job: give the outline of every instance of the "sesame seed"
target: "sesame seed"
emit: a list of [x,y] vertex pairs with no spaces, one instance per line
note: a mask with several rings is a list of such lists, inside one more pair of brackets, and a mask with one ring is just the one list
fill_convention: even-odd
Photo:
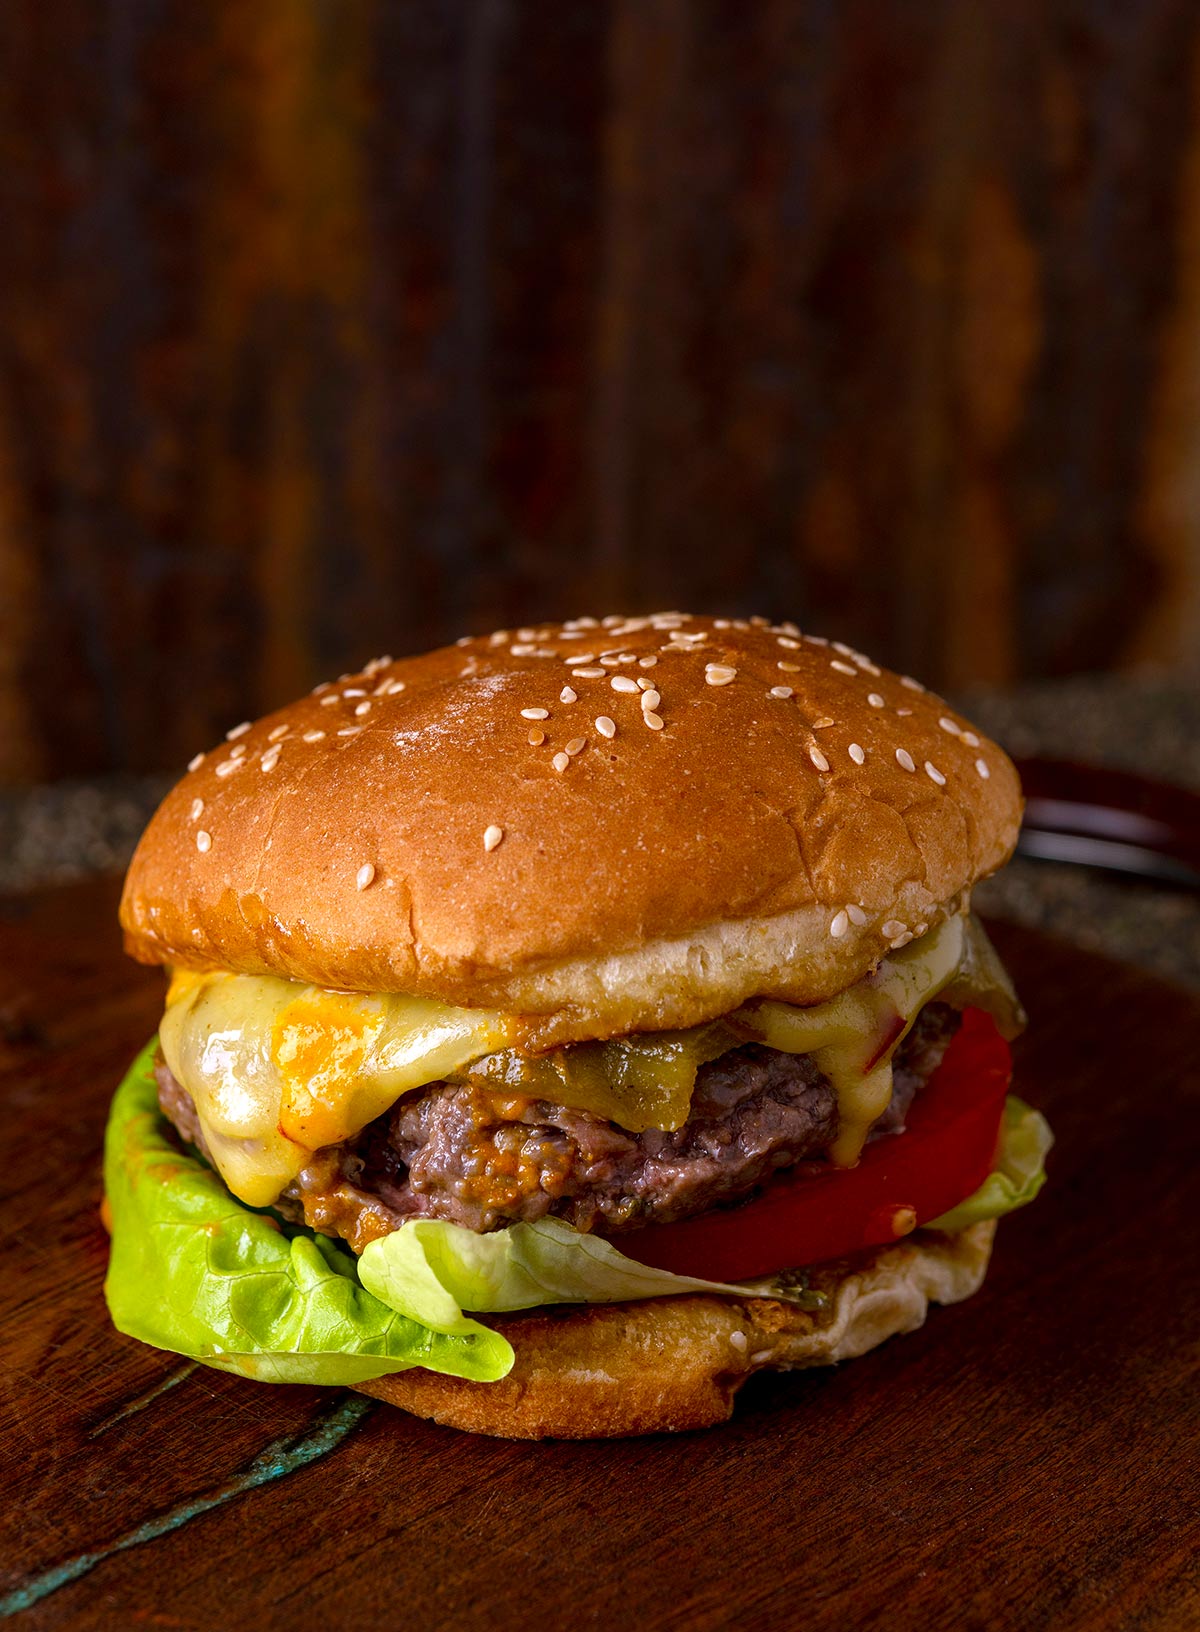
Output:
[[307,743],[314,743],[325,739],[326,733],[322,730],[311,730],[303,734],[303,741]]
[[613,690],[624,693],[636,693],[638,689],[636,681],[625,675],[615,675],[611,677],[610,684]]
[[657,666],[658,658],[655,654],[638,658],[638,666],[647,669]]
[[650,678],[645,676],[637,677],[637,684],[640,690],[645,691],[654,689],[654,681]]
[[860,653],[851,653],[852,660],[862,671],[876,677],[880,676],[882,671],[877,665]]
[[911,676],[901,676],[901,684],[907,688],[922,693],[925,689],[923,685]]
[[209,832],[205,830],[198,830],[196,836],[196,844],[197,850],[201,853],[207,853],[211,847],[212,840]]
[[906,930],[890,942],[890,950],[897,950],[906,945],[914,939],[912,932]]
[[679,641],[690,643],[701,643],[705,641],[707,637],[706,632],[690,632],[678,631],[671,637]]
[[339,729],[337,733],[338,737],[352,737],[360,734],[363,728],[359,725]]
[[976,748],[980,746],[980,739],[976,734],[970,731],[964,731],[962,734],[962,741],[969,747]]
[[656,689],[652,688],[643,692],[640,699],[643,710],[657,710],[661,702],[661,693]]
[[357,890],[361,892],[370,886],[375,877],[375,866],[370,863],[366,863],[358,869],[355,880]]
[[273,742],[281,740],[287,733],[290,728],[286,725],[279,725],[272,730],[268,736],[268,741]]
[[835,938],[840,938],[846,934],[849,926],[849,919],[847,911],[843,909],[837,912],[831,921],[829,927],[829,934]]
[[491,824],[485,830],[483,836],[483,845],[485,852],[490,853],[500,844],[504,836],[504,830],[497,825]]
[[802,638],[810,644],[825,647],[829,646],[829,640],[825,637],[814,635],[807,635]]
[[577,737],[568,741],[565,745],[565,751],[569,756],[574,757],[584,750],[586,743],[586,739],[582,737]]
[[595,653],[577,653],[569,656],[565,659],[565,663],[569,666],[592,664],[595,660]]
[[915,763],[908,751],[902,748],[898,748],[895,752],[896,759],[901,768],[908,772],[915,772]]
[[202,813],[204,808],[204,800],[197,798],[192,801],[190,816],[191,821],[197,820]]
[[919,937],[923,935],[927,932],[929,925],[925,922],[920,922],[915,927],[913,931],[914,937]]
[[800,649],[801,643],[799,640],[782,635],[777,637],[777,644],[784,648],[794,650]]
[[359,717],[364,716],[369,712],[372,706],[371,701],[363,701],[356,705],[354,710],[354,714]]
[[839,641],[834,641],[832,644],[832,649],[841,654],[848,657],[853,656],[853,649],[846,643]]
[[328,690],[332,682],[324,681],[313,687],[310,695],[317,696]]
[[910,708],[896,708],[896,713],[898,717],[910,717],[913,712]]
[[646,726],[652,730],[658,731],[664,729],[664,722],[661,716],[657,713],[650,710],[643,711],[643,721]]
[[250,721],[244,721],[227,732],[226,737],[226,741],[233,741],[250,730]]
[[347,699],[352,698],[360,698],[366,695],[365,691],[361,688],[347,688],[342,694],[343,698]]
[[602,665],[606,667],[615,667],[621,665],[622,659],[619,654],[613,653],[606,653],[601,656],[599,660]]
[[705,677],[707,683],[712,686],[723,686],[729,684],[736,678],[737,669],[726,665],[710,664],[706,666]]
[[559,752],[554,755],[552,762],[553,767],[555,771],[561,773],[570,765],[570,757],[564,752]]
[[799,672],[801,666],[796,663],[785,661],[778,661],[776,666],[779,670],[787,672]]
[[856,677],[857,672],[854,666],[839,659],[831,660],[830,667],[836,671],[851,677]]
[[848,747],[848,753],[853,762],[858,765],[862,765],[865,761],[865,752],[861,745],[856,742],[852,742]]
[[385,682],[385,695],[397,695],[407,689],[405,681],[393,678]]
[[607,739],[612,739],[616,733],[616,724],[609,716],[601,716],[596,718],[594,722],[596,730]]
[[263,772],[272,772],[278,763],[280,755],[280,750],[277,746],[268,750],[263,756],[260,762],[260,767]]
[[811,722],[811,729],[824,729],[832,726],[835,722],[830,716],[820,716]]
[[577,701],[577,694],[570,686],[564,686],[560,693],[560,702],[566,704],[570,704]]
[[534,655],[536,650],[535,646],[527,644],[513,644],[510,649],[512,655],[520,657]]
[[226,778],[238,768],[240,762],[236,759],[229,759],[219,764],[216,768],[216,775],[220,778]]
[[233,748],[230,753],[230,758],[234,760],[240,760],[245,757],[247,751],[245,745],[238,745]]
[[877,693],[872,693],[868,694],[868,702],[871,707],[876,708],[881,708],[885,706],[883,697]]
[[821,772],[829,771],[829,761],[815,744],[809,747],[809,758],[816,769]]
[[320,702],[321,706],[330,706],[339,702],[341,698],[335,693],[330,693],[320,698]]
[[588,668],[579,668],[574,671],[575,677],[592,679],[595,678],[603,678],[607,671],[601,667],[590,667]]
[[859,927],[864,926],[867,922],[867,914],[861,907],[855,904],[847,904],[845,910],[852,923]]
[[791,687],[782,685],[771,688],[769,694],[772,698],[787,699],[793,696],[793,690]]
[[982,779],[986,780],[990,778],[990,770],[985,760],[980,758],[975,761],[975,767],[977,772]]
[[529,731],[527,739],[529,745],[537,747],[543,745],[546,739],[545,734],[541,729],[534,728]]
[[899,920],[892,919],[884,922],[881,926],[881,932],[886,938],[891,939],[906,932],[907,926]]
[[958,736],[961,734],[960,729],[956,722],[944,716],[939,719],[939,725],[941,729],[954,736]]
[[730,1341],[731,1345],[741,1352],[745,1352],[748,1347],[748,1339],[744,1332],[738,1330],[730,1333]]
[[205,753],[197,753],[188,763],[187,768],[190,773],[196,771],[203,762],[205,758]]
[[544,708],[533,707],[531,708],[525,708],[520,711],[522,718],[529,720],[546,720],[549,716],[549,711]]
[[928,760],[924,762],[924,769],[928,776],[939,786],[944,786],[946,782],[946,777],[937,767]]
[[754,1352],[750,1357],[751,1364],[763,1364],[771,1358],[771,1350],[762,1350]]

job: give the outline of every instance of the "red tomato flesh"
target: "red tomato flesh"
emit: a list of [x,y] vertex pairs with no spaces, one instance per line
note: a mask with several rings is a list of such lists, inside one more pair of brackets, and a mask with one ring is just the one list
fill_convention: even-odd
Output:
[[744,1280],[851,1254],[867,1247],[887,1243],[949,1210],[974,1192],[990,1173],[997,1151],[1001,1118],[1011,1076],[1011,1052],[987,1013],[969,1008],[939,1067],[913,1101],[903,1134],[882,1137],[866,1146],[855,1168],[826,1170],[817,1175],[780,1173],[757,1199],[674,1224],[654,1225],[618,1238],[620,1251],[642,1263],[681,1274],[721,1281]]

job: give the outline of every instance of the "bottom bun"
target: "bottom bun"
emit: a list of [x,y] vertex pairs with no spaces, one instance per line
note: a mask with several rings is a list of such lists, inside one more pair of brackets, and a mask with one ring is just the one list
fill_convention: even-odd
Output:
[[488,1320],[514,1345],[515,1363],[506,1378],[492,1383],[471,1382],[416,1368],[362,1384],[361,1391],[442,1425],[507,1438],[597,1438],[701,1429],[729,1419],[737,1391],[753,1372],[818,1366],[861,1355],[890,1337],[922,1326],[930,1303],[949,1304],[969,1298],[983,1284],[996,1224],[989,1220],[953,1234],[923,1231],[898,1244],[811,1270],[808,1284],[827,1295],[825,1306],[811,1313],[783,1301],[751,1298],[743,1300],[699,1294],[619,1304],[564,1307]]

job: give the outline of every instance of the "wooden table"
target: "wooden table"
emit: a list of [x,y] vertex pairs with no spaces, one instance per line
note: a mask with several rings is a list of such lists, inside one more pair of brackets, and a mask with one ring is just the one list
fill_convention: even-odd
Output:
[[27,1627],[235,1629],[529,1627],[1180,1628],[1200,1626],[1196,1231],[1200,999],[1024,931],[997,933],[1033,1017],[1017,1058],[1021,1089],[1050,1113],[1059,1140],[1042,1200],[1002,1226],[992,1276],[974,1301],[934,1313],[924,1329],[844,1368],[754,1381],[729,1426],[701,1435],[606,1443],[513,1443],[459,1435],[336,1390],[260,1386],[180,1362],[111,1332],[101,1297],[106,1241],[98,1220],[100,1142],[107,1100],[125,1064],[156,1023],[162,981],[120,958],[112,885],[68,889],[10,908],[0,921],[0,1073],[3,1210],[0,1609]]

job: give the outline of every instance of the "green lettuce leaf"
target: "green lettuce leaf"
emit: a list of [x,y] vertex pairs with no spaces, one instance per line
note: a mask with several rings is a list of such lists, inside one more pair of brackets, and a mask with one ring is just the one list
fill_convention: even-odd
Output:
[[1044,1117],[1015,1095],[1010,1095],[1006,1101],[1001,1130],[1001,1144],[995,1168],[979,1189],[955,1207],[929,1223],[927,1227],[948,1231],[958,1230],[982,1220],[998,1218],[1031,1202],[1037,1195],[1046,1180],[1044,1160],[1053,1143],[1053,1134]]
[[480,1381],[496,1380],[510,1370],[514,1355],[506,1339],[477,1323],[463,1321],[452,1335],[417,1322],[377,1299],[360,1283],[354,1258],[327,1238],[289,1229],[268,1213],[255,1212],[232,1197],[219,1177],[197,1156],[179,1153],[156,1101],[152,1044],[136,1059],[113,1100],[105,1143],[105,1181],[111,1215],[112,1244],[105,1294],[116,1329],[160,1348],[187,1355],[209,1365],[264,1380],[349,1385],[415,1366]]
[[546,1218],[534,1223],[519,1222],[502,1230],[482,1235],[444,1220],[412,1220],[397,1231],[369,1243],[358,1262],[361,1281],[381,1301],[438,1332],[453,1334],[478,1329],[463,1313],[463,1308],[483,1312],[513,1311],[547,1304],[630,1301],[701,1290],[746,1297],[750,1287],[685,1277],[638,1263],[620,1253],[607,1240],[580,1232],[558,1220]]

